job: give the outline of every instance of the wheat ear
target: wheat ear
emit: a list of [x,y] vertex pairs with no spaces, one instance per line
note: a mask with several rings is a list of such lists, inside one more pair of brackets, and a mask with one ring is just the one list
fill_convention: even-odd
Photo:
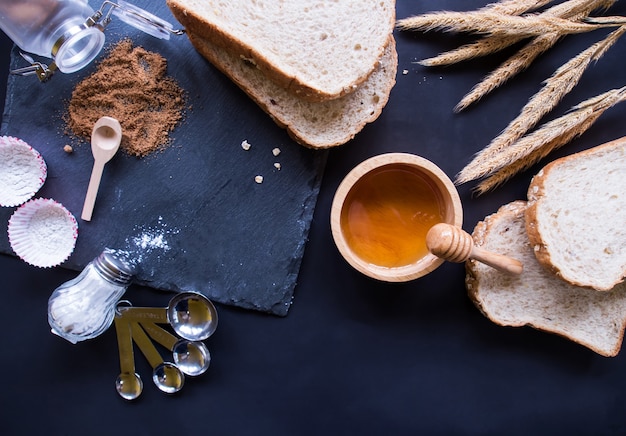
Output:
[[524,36],[512,35],[500,35],[496,36],[487,36],[479,40],[439,54],[436,56],[419,61],[418,64],[428,67],[451,65],[479,57],[483,57],[503,50],[524,39]]
[[616,25],[626,25],[626,17],[620,16],[605,16],[603,17],[586,17],[582,20],[588,24],[598,24],[605,25],[609,24]]
[[557,32],[564,34],[584,33],[600,27],[610,27],[616,25],[612,23],[594,24],[588,24],[555,17],[548,17],[536,15],[517,16],[484,11],[476,12],[463,12],[443,11],[424,15],[411,17],[398,21],[398,27],[402,30],[419,30],[423,31],[442,30],[453,32],[463,32],[492,35],[508,35],[535,36],[544,34],[548,32]]
[[457,176],[455,183],[460,184],[483,177],[511,163],[503,157],[502,151],[509,146],[537,124],[543,116],[550,112],[560,101],[577,83],[589,64],[599,59],[619,38],[626,30],[626,25],[614,31],[603,40],[596,43],[563,65],[548,79],[544,83],[543,88],[532,97],[514,120],[510,122],[503,132],[499,135],[487,146],[477,154],[469,164],[465,166]]
[[535,38],[504,63],[487,75],[483,80],[473,87],[471,91],[463,97],[455,107],[453,111],[458,112],[463,110],[500,86],[514,76],[527,68],[536,58],[556,44],[561,37],[560,33],[549,33]]
[[480,195],[501,185],[515,175],[529,168],[547,156],[551,152],[568,143],[588,130],[605,111],[619,102],[626,100],[626,86],[605,93],[587,100],[575,106],[565,115],[549,122],[534,132],[520,139],[513,146],[521,151],[517,160],[501,169],[480,183],[475,189],[475,193]]
[[[509,80],[513,77],[527,68],[542,54],[554,46],[561,38],[560,33],[548,33],[536,37],[489,74],[468,93],[454,108],[455,112],[460,112]],[[597,9],[610,7],[617,0],[605,0],[601,2],[586,0],[570,0],[567,8],[560,4],[549,9],[542,14],[549,16],[559,16],[570,19],[580,19]]]
[[500,0],[500,2],[488,4],[484,7],[477,10],[480,11],[492,11],[505,14],[516,15],[520,15],[520,14],[538,9],[552,2],[554,0]]
[[[440,54],[431,58],[425,59],[419,62],[421,65],[431,67],[449,65],[498,52],[524,39],[525,36],[514,35],[510,36],[487,36],[479,40]],[[551,7],[540,14],[542,16],[553,16],[563,18],[571,19],[575,17],[583,17],[596,10],[607,9],[614,4],[617,0],[569,0]]]

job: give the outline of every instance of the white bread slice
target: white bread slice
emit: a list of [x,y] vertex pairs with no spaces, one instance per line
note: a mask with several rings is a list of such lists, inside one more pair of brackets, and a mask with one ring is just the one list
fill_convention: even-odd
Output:
[[238,56],[246,58],[282,87],[311,100],[318,101],[336,98],[351,92],[371,74],[382,55],[395,23],[395,0],[293,0],[232,0],[228,1],[208,0],[167,0],[167,4],[175,17],[190,33],[205,38]]
[[538,262],[530,245],[525,228],[525,214],[527,202],[516,201],[503,206],[496,212],[477,224],[472,235],[476,245],[488,250],[517,258],[524,264],[524,270],[520,276],[507,275],[476,261],[471,260],[466,263],[467,274],[466,283],[469,297],[484,315],[497,324],[505,326],[528,326],[562,336],[586,347],[603,356],[610,357],[617,355],[620,350],[626,325],[626,284],[617,285],[612,291],[598,292],[588,288],[571,285],[555,276]]
[[538,260],[565,281],[580,286],[586,286],[601,291],[610,290],[626,276],[626,137],[559,159],[545,166],[531,181],[528,191],[529,208],[526,213],[526,225],[528,234]]
[[397,56],[394,39],[391,35],[384,54],[373,74],[354,92],[337,99],[320,102],[305,101],[266,78],[263,73],[245,60],[205,39],[192,34],[187,35],[197,51],[233,81],[257,103],[263,110],[267,112],[278,125],[286,129],[291,137],[300,144],[312,148],[328,148],[346,143],[356,135],[367,124],[377,119],[389,99],[389,95],[394,84],[397,70]]

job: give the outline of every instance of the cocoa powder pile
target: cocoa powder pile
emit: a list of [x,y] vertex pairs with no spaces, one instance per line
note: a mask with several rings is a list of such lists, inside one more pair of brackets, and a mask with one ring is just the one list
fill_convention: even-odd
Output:
[[101,61],[94,73],[83,80],[74,88],[68,108],[67,124],[74,135],[89,140],[93,127],[97,120],[103,116],[109,116],[117,119],[121,123],[123,135],[120,148],[127,153],[139,157],[143,157],[168,145],[170,139],[169,134],[182,119],[185,102],[185,93],[172,78],[166,76],[167,61],[160,55],[132,45],[131,40],[123,40],[112,47],[107,57]]

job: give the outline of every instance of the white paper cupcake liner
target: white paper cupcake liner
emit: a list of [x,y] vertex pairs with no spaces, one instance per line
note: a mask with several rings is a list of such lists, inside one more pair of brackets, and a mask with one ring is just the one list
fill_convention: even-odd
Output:
[[47,167],[44,160],[39,152],[34,149],[27,143],[20,139],[8,136],[0,136],[0,206],[11,207],[20,205],[32,198],[45,182],[47,175]]
[[35,266],[45,268],[56,266],[67,260],[73,252],[78,234],[78,226],[75,217],[61,204],[51,199],[38,198],[29,201],[18,208],[9,219],[8,234],[10,244],[15,253],[24,261]]

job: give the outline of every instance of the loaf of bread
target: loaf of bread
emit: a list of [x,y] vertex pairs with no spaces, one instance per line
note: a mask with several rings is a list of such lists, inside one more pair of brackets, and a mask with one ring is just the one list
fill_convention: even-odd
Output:
[[192,33],[187,34],[195,49],[227,76],[254,100],[279,126],[286,128],[291,137],[300,144],[312,148],[326,148],[343,144],[350,140],[367,124],[377,119],[389,99],[390,92],[395,83],[397,68],[397,57],[394,38],[390,36],[383,56],[371,76],[353,92],[337,99],[320,102],[312,102],[303,100],[265,77],[263,73],[244,59],[207,40]]
[[383,53],[395,25],[395,0],[352,0],[332,1],[314,0],[280,1],[255,0],[245,1],[191,0],[167,0],[167,4],[175,17],[190,33],[217,45],[257,66],[269,79],[275,81],[278,85],[303,98],[315,101],[333,99],[352,92],[374,71]]
[[487,250],[515,257],[523,262],[524,270],[520,276],[507,275],[472,259],[466,263],[467,274],[466,283],[469,297],[484,315],[497,324],[505,326],[528,326],[565,337],[590,349],[601,355],[609,357],[617,355],[620,350],[626,325],[626,283],[618,284],[612,291],[600,292],[584,287],[572,285],[560,279],[538,262],[526,233],[525,216],[527,205],[526,201],[516,201],[501,207],[497,212],[477,224],[472,234],[475,244]]
[[557,160],[545,166],[531,181],[528,191],[529,206],[526,212],[526,226],[531,245],[539,262],[566,281],[574,285],[591,287],[599,291],[610,290],[626,276],[626,137]]

